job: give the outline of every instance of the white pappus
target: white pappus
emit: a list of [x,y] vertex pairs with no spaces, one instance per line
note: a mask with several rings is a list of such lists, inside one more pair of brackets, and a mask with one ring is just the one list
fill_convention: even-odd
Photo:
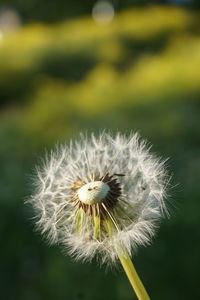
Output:
[[71,141],[68,145],[64,145],[52,152],[50,156],[44,163],[42,167],[38,168],[35,182],[36,188],[33,196],[28,200],[34,207],[37,229],[46,236],[47,240],[53,244],[57,243],[77,259],[90,260],[97,254],[102,263],[114,263],[118,257],[119,252],[125,250],[130,256],[138,245],[144,245],[149,243],[155,232],[158,222],[166,210],[165,202],[168,177],[165,171],[164,162],[149,153],[149,149],[144,141],[140,139],[137,133],[128,136],[118,133],[114,135],[104,132],[96,136],[92,134],[88,137],[82,133],[77,141]]

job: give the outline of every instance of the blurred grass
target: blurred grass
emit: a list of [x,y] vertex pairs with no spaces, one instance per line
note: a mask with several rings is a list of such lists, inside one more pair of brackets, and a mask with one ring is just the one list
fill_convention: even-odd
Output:
[[141,250],[136,258],[136,265],[143,278],[153,299],[191,299],[191,290],[194,299],[198,299],[198,282],[199,264],[197,263],[200,246],[198,233],[200,204],[199,197],[200,161],[199,157],[200,135],[199,117],[200,107],[200,23],[199,13],[170,6],[154,6],[150,7],[125,11],[116,16],[111,24],[105,27],[100,27],[89,17],[52,25],[34,24],[25,26],[18,31],[5,35],[0,42],[0,153],[1,175],[0,179],[1,197],[0,204],[1,218],[0,231],[3,243],[1,248],[2,266],[0,273],[0,278],[2,285],[2,299],[88,299],[133,299],[132,292],[123,274],[105,274],[94,265],[84,265],[72,263],[69,258],[64,257],[57,248],[48,248],[32,230],[29,220],[31,213],[23,204],[23,199],[32,192],[27,183],[38,156],[55,143],[65,141],[84,130],[97,132],[104,128],[126,132],[137,129],[145,137],[155,144],[153,150],[165,157],[170,157],[169,165],[170,171],[174,173],[174,181],[179,186],[171,190],[171,203],[175,202],[176,209],[172,208],[173,218],[162,225],[158,238],[152,246]]
[[[191,33],[197,29],[199,24],[199,14],[191,13],[180,9],[167,7],[154,7],[146,9],[138,9],[134,11],[128,11],[121,14],[107,27],[100,27],[94,24],[93,19],[87,18],[51,26],[45,26],[41,24],[24,27],[21,31],[11,35],[7,35],[1,44],[0,53],[1,68],[0,71],[0,98],[2,102],[19,94],[20,99],[26,98],[28,90],[31,88],[36,75],[40,74],[67,80],[72,81],[80,80],[92,69],[97,65],[102,62],[112,66],[120,74],[141,58],[146,55],[154,54],[158,51],[161,52],[169,41],[177,37],[183,36],[182,42],[185,43],[190,37]],[[193,50],[198,51],[193,44]]]

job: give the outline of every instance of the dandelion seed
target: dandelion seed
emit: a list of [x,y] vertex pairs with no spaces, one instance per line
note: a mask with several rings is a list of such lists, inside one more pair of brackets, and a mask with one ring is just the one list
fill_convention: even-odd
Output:
[[48,241],[53,244],[57,243],[77,259],[90,261],[96,256],[100,257],[101,262],[111,264],[120,260],[129,279],[139,299],[149,299],[147,294],[129,258],[139,245],[146,245],[150,243],[160,219],[167,212],[164,200],[166,196],[167,177],[165,172],[163,162],[150,154],[145,142],[141,140],[137,134],[131,134],[128,138],[118,132],[114,137],[104,132],[97,137],[93,134],[88,138],[82,134],[78,141],[71,142],[69,146],[64,146],[54,152],[39,171],[36,181],[36,191],[29,201],[33,205],[37,219],[36,224],[38,230],[47,237]]

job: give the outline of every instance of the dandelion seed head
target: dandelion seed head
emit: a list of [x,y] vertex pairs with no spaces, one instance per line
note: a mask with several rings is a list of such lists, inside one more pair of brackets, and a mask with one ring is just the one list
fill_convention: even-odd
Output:
[[77,141],[71,141],[69,145],[65,145],[53,151],[44,164],[37,172],[35,194],[28,200],[34,207],[36,219],[36,226],[39,231],[46,236],[47,240],[53,244],[57,243],[76,259],[87,260],[92,260],[95,256],[99,257],[102,263],[112,263],[116,261],[120,249],[125,249],[131,255],[139,245],[146,245],[150,243],[161,218],[167,211],[165,202],[168,179],[165,169],[164,162],[152,155],[146,143],[136,134],[131,134],[127,137],[119,133],[112,135],[105,132],[97,136],[93,134],[88,137],[82,134]]

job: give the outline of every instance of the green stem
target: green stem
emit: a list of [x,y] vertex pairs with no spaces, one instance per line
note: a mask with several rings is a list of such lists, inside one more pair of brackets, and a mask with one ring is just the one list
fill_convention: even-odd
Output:
[[121,263],[128,278],[139,300],[150,300],[150,298],[147,293],[139,277],[131,260],[128,254],[124,255],[120,254],[119,257]]

